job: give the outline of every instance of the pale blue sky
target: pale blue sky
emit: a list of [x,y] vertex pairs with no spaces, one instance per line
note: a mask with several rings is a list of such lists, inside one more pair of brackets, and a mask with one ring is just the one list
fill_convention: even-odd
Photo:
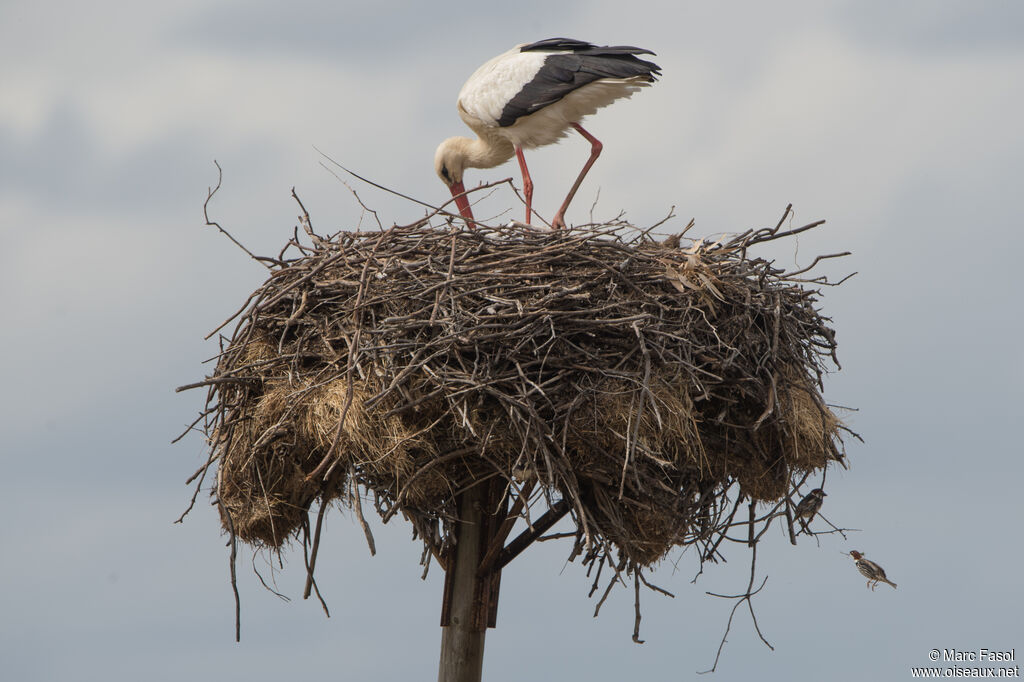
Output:
[[[1024,242],[1018,197],[1024,176],[1024,12],[1018,2],[587,2],[494,4],[341,2],[8,2],[0,5],[0,423],[0,514],[0,662],[10,680],[435,679],[439,639],[440,571],[420,582],[419,548],[400,521],[376,528],[378,556],[369,557],[359,526],[343,511],[329,516],[317,574],[333,617],[302,599],[302,555],[289,553],[275,579],[288,604],[261,588],[246,552],[240,562],[243,642],[235,644],[226,551],[213,510],[201,503],[183,525],[173,525],[192,492],[183,482],[205,459],[200,437],[169,445],[200,407],[201,393],[174,394],[173,387],[199,379],[216,347],[201,340],[263,280],[263,270],[202,222],[202,202],[221,162],[225,185],[211,208],[216,218],[256,252],[277,252],[295,224],[294,185],[321,232],[356,228],[362,216],[350,193],[320,166],[315,146],[358,172],[426,201],[448,196],[431,169],[439,140],[466,132],[453,106],[459,87],[479,63],[519,42],[562,36],[651,48],[665,75],[658,85],[591,118],[588,127],[606,146],[566,219],[581,223],[600,189],[595,218],[618,214],[648,226],[676,205],[675,229],[694,217],[700,235],[774,224],[787,203],[794,202],[798,224],[825,217],[828,225],[768,253],[786,265],[845,249],[854,254],[824,270],[859,275],[823,298],[838,333],[843,371],[828,378],[826,398],[859,408],[848,420],[867,442],[849,444],[851,471],[830,473],[825,511],[831,521],[863,532],[790,546],[781,533],[762,546],[758,570],[769,582],[754,603],[770,652],[740,610],[714,680],[903,680],[936,648],[1024,649],[1020,480],[1024,475],[1018,426],[1024,404],[1019,260]],[[581,568],[565,562],[566,546],[537,545],[504,572],[498,628],[487,635],[485,680],[686,680],[711,665],[732,604],[703,594],[742,592],[749,559],[740,547],[693,584],[694,557],[667,564],[654,577],[677,598],[644,595],[643,646],[632,644],[632,591],[618,589],[595,621]],[[589,149],[573,138],[530,154],[538,210],[551,215]],[[900,587],[869,592],[843,551],[860,549],[883,565]],[[386,223],[413,221],[421,209],[369,188],[356,188]],[[467,174],[467,184],[517,174],[510,165]],[[499,192],[477,216],[520,208]]]

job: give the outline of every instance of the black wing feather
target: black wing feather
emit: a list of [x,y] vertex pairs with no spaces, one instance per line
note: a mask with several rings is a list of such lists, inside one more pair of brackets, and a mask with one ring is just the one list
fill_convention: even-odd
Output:
[[649,54],[654,55],[655,53],[649,50],[630,46],[599,46],[583,41],[566,38],[551,38],[525,45],[520,48],[520,52],[533,51],[549,51],[553,52],[564,51],[582,52],[593,50],[597,50],[603,53],[642,54]]
[[523,46],[520,51],[533,51],[552,52],[534,78],[521,89],[504,107],[497,124],[502,127],[511,126],[520,118],[558,101],[573,91],[600,79],[611,78],[621,79],[639,77],[653,83],[660,74],[660,68],[654,63],[636,58],[637,54],[655,54],[649,50],[628,46],[597,46],[581,41],[563,38],[552,38]]

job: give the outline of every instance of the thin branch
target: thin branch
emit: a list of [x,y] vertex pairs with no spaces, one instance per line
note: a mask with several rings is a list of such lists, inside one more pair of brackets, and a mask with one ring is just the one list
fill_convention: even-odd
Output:
[[710,592],[705,592],[710,596],[737,600],[730,612],[728,621],[717,651],[713,666],[709,670],[697,671],[700,675],[716,671],[730,628],[736,610],[742,603],[747,603],[755,629],[760,639],[769,649],[774,651],[774,647],[767,641],[761,632],[752,605],[751,598],[763,589],[768,579],[766,575],[759,587],[755,590],[752,589],[756,573],[756,554],[757,546],[755,543],[751,549],[751,563],[750,576],[746,592],[740,595],[723,595]]
[[221,187],[222,181],[222,170],[218,162],[214,159],[214,163],[218,171],[218,180],[216,186],[212,188],[208,188],[208,195],[203,205],[203,214],[206,226],[216,227],[222,234],[228,238],[238,247],[254,260],[267,267],[274,263],[274,259],[256,256],[222,227],[219,223],[210,220],[208,210],[209,203]]
[[229,557],[230,577],[230,581],[234,598],[235,608],[235,634],[236,642],[240,642],[240,597],[237,585],[236,560],[237,558],[237,539],[231,514],[230,512],[218,497],[217,502],[221,512],[222,516],[228,526],[230,553]]

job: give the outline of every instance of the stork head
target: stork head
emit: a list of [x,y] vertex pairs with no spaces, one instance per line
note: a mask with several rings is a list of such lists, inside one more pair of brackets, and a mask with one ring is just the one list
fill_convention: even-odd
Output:
[[472,225],[473,217],[463,183],[463,175],[468,154],[466,145],[471,142],[468,138],[454,137],[442,142],[437,149],[435,156],[435,170],[440,178],[450,190],[461,215]]

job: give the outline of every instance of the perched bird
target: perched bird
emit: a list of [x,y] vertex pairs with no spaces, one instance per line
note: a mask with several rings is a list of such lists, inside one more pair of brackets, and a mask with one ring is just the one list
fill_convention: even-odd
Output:
[[492,168],[516,155],[522,173],[526,207],[526,223],[531,223],[533,185],[522,150],[555,143],[574,129],[591,143],[591,154],[552,222],[554,228],[565,227],[564,213],[585,176],[602,150],[602,144],[578,124],[582,118],[654,82],[660,73],[660,66],[635,56],[654,52],[630,46],[598,46],[582,41],[564,38],[553,38],[520,45],[480,66],[463,85],[457,101],[458,114],[478,138],[452,137],[442,142],[435,153],[435,171],[449,188],[461,214],[472,227],[473,218],[463,183],[465,168]]
[[805,528],[822,507],[823,499],[828,494],[819,488],[815,488],[798,503],[795,509],[795,513],[797,518]]
[[855,565],[861,574],[868,578],[867,584],[873,591],[879,582],[884,582],[890,585],[895,589],[898,586],[887,578],[884,569],[876,563],[865,558],[862,552],[852,550],[848,553],[855,561]]

